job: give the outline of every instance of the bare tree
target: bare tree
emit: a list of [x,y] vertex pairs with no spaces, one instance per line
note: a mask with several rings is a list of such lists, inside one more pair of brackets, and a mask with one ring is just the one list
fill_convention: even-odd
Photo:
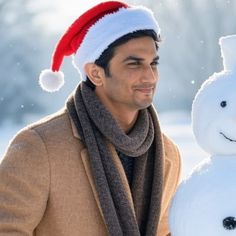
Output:
[[35,13],[30,11],[27,0],[10,0],[6,1],[0,0],[0,53],[1,57],[0,72],[0,124],[6,120],[11,120],[15,122],[21,122],[25,115],[32,113],[39,112],[42,107],[40,105],[40,100],[38,96],[40,89],[38,89],[36,75],[40,67],[42,58],[42,43],[40,39],[40,36],[33,22]]

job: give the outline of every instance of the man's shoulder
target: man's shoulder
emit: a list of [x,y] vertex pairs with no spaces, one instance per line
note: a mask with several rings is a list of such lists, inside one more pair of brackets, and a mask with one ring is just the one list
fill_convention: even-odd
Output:
[[56,131],[57,130],[64,127],[69,125],[70,123],[70,119],[67,111],[66,108],[62,108],[62,109],[54,113],[44,117],[41,119],[27,126],[26,128],[30,129],[34,129],[39,131],[54,130],[56,127]]
[[163,143],[165,151],[167,149],[178,149],[177,146],[173,140],[164,133],[162,133]]
[[178,146],[176,145],[172,139],[165,134],[164,133],[162,134],[163,140],[164,151],[166,159],[170,160],[172,163],[173,161],[175,162],[179,165],[181,160],[180,159],[180,154]]
[[66,108],[63,108],[57,112],[47,116],[25,127],[25,128],[21,131],[26,132],[30,130],[35,132],[43,139],[51,137],[52,138],[64,138],[70,136],[71,136],[72,133],[71,122],[67,111]]

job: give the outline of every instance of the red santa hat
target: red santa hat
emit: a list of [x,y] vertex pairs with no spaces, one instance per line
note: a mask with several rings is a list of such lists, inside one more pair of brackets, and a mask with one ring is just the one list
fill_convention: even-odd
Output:
[[87,63],[95,62],[107,47],[116,40],[125,35],[132,32],[149,29],[154,30],[159,36],[160,32],[160,29],[156,20],[155,19],[152,11],[142,6],[129,6],[124,3],[116,1],[107,1],[99,4],[87,11],[78,18],[74,22],[60,39],[54,51],[51,65],[51,69],[43,70],[40,75],[39,82],[41,87],[48,92],[53,92],[59,90],[64,84],[64,74],[59,70],[63,60],[64,56],[68,56],[73,55],[73,64],[78,70],[83,80],[87,79],[84,70],[84,65]]

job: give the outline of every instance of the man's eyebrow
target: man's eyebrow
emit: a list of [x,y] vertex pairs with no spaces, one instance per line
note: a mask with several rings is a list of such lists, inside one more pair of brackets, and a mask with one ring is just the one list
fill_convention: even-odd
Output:
[[122,61],[125,62],[132,60],[135,61],[145,61],[143,60],[145,59],[134,56],[129,56]]
[[158,54],[153,60],[154,61],[158,61],[160,57],[159,56]]
[[[134,56],[129,56],[122,61],[125,62],[132,60],[135,61],[144,61],[144,58],[142,58]],[[156,61],[159,60],[159,56],[158,55],[152,59],[154,60],[152,61]]]

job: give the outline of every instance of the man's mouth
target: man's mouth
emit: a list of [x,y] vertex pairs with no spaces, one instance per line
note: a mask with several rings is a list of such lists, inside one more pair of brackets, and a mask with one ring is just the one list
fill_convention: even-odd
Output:
[[236,142],[236,140],[230,138],[225,135],[224,133],[220,132],[221,135],[228,140],[232,142]]
[[154,89],[153,87],[151,88],[138,88],[137,90],[144,93],[152,93]]
[[149,94],[154,92],[155,86],[153,85],[145,85],[147,86],[143,85],[144,86],[138,86],[134,89],[140,92]]

